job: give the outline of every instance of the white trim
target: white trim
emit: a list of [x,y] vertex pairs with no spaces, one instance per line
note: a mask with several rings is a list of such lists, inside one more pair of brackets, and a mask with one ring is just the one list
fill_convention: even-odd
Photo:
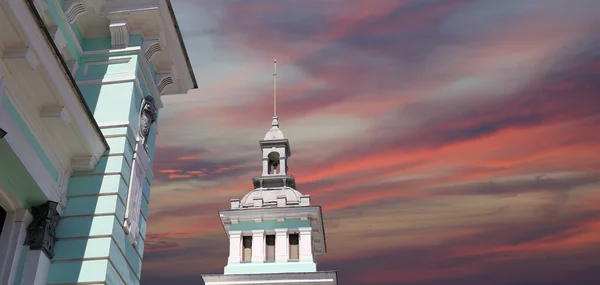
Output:
[[[77,85],[85,86],[86,85],[100,85],[110,83],[116,83],[131,82],[135,83],[135,87],[138,91],[138,98],[144,98],[139,77],[135,76],[124,76],[122,77],[112,78],[104,79],[106,78],[100,79],[77,80]],[[158,109],[162,109],[163,105],[159,95],[156,101]]]
[[[89,61],[84,63],[84,67],[83,76],[88,76],[88,70],[90,66],[103,65],[107,65],[124,63],[128,63],[131,61],[132,57],[127,57],[125,58],[113,59],[98,61]],[[121,72],[114,73],[98,74],[99,75],[108,75],[125,73],[129,73],[130,72],[129,68],[128,70]]]
[[18,0],[8,0],[9,4],[19,23],[23,27],[23,31],[29,41],[30,45],[37,54],[39,59],[40,63],[45,69],[49,78],[54,84],[61,99],[73,117],[74,126],[76,126],[87,146],[91,154],[99,158],[104,153],[105,149],[102,139],[101,134],[96,133],[92,119],[88,118],[85,108],[79,100],[78,95],[70,84],[69,80],[52,50],[45,41],[42,34],[24,1]]
[[60,201],[61,195],[62,192],[66,192],[66,187],[63,189],[59,189],[58,184],[46,168],[44,164],[17,125],[4,106],[0,110],[0,124],[8,134],[4,138],[9,144],[40,188],[48,199],[54,201]]
[[65,0],[64,2],[64,6],[65,10],[58,9],[59,11],[63,11],[63,13],[70,24],[74,24],[80,16],[86,14],[87,10],[87,8],[85,4],[82,0]]
[[109,83],[115,83],[132,82],[136,81],[136,77],[134,76],[128,76],[124,77],[104,79],[82,80],[78,80],[77,83],[79,85],[84,85],[82,86],[89,85],[101,85]]
[[332,277],[327,279],[288,279],[270,280],[248,281],[233,281],[215,282],[205,281],[206,285],[237,285],[264,284],[283,284],[300,283],[304,284],[321,283],[330,283],[335,281]]
[[109,24],[109,29],[111,37],[111,45],[113,49],[119,49],[128,47],[130,40],[130,31],[127,24],[127,20],[112,20]]
[[16,209],[8,212],[2,236],[0,238],[0,249],[7,249],[7,251],[3,251],[3,255],[0,255],[0,284],[14,284],[15,279],[22,250],[26,235],[26,229],[32,219],[31,213],[24,209]]
[[[145,58],[143,47],[128,47],[116,49],[111,49],[88,51],[83,51],[83,50],[66,18],[64,13],[60,13],[60,19],[67,28],[68,32],[73,40],[73,43],[80,57],[83,57],[93,55],[98,55],[132,51],[137,50],[140,57]],[[180,40],[177,38],[174,25],[166,25],[164,22],[164,12],[160,13],[166,8],[160,8],[159,5],[155,7],[159,14],[159,21],[163,29],[162,34],[159,33],[158,38],[160,39],[165,38],[164,42],[171,42],[176,43]],[[184,89],[189,90],[193,88],[193,82],[191,75],[187,69],[187,63],[183,54],[184,51],[176,47],[181,52],[178,52],[179,55],[176,60],[173,52],[171,52],[172,60],[175,66],[184,71],[185,77],[187,83]],[[142,37],[142,41],[157,39],[157,36],[146,36],[140,29],[133,29],[128,32],[132,35],[138,34]],[[159,107],[162,107],[162,103],[161,94],[158,90],[156,84],[153,84],[153,88],[148,88],[156,91]],[[61,11],[62,10],[57,0],[51,0],[52,3],[57,11]],[[147,60],[143,60],[146,70],[150,71]],[[170,39],[166,39],[164,35],[168,30],[168,35],[172,35]],[[138,9],[137,11],[143,11],[148,9]],[[132,10],[127,13],[135,12],[136,10]],[[105,10],[103,13],[108,14]],[[151,60],[149,64],[153,64]],[[170,27],[167,29],[164,27]]]
[[5,74],[5,95],[13,106],[16,111],[31,133],[40,144],[39,145],[57,172],[61,175],[61,172],[66,172],[69,167],[66,161],[62,161],[59,156],[57,151],[48,144],[40,143],[46,141],[51,141],[47,129],[43,127],[40,115],[39,110],[33,110],[31,104],[25,95],[21,93],[22,89],[16,84],[16,80],[12,76],[9,69],[0,62],[0,74]]

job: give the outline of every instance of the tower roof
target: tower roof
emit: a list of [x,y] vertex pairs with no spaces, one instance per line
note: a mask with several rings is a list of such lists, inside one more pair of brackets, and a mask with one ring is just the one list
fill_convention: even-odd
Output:
[[271,129],[267,132],[264,138],[265,142],[267,140],[283,140],[284,136],[282,132],[279,127],[278,117],[274,116],[272,121],[272,125]]

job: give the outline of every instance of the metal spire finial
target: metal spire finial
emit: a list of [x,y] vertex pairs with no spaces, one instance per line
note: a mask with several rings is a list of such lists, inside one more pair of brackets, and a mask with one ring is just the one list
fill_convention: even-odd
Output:
[[274,95],[273,93],[274,99],[273,97],[274,101],[274,117],[277,117],[277,112],[276,114],[277,108],[276,109],[277,100],[276,83],[276,77],[277,73],[276,70],[276,66],[277,62],[275,58],[274,63],[273,81],[274,91]]

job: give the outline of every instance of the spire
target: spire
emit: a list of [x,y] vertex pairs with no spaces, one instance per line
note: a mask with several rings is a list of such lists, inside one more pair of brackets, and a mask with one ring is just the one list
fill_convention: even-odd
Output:
[[273,82],[273,107],[273,115],[272,126],[277,127],[279,126],[277,115],[277,97],[276,82],[276,78],[277,74],[276,69],[277,62],[275,58],[274,63]]
[[283,134],[279,128],[279,124],[277,114],[277,100],[276,79],[277,73],[276,68],[277,62],[275,58],[274,62],[273,79],[273,111],[272,126],[265,136],[264,140],[277,140],[284,139],[284,138]]

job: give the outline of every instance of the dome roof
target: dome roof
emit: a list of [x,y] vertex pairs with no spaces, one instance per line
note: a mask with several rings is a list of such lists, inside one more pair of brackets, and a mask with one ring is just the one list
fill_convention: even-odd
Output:
[[305,196],[298,191],[292,188],[288,187],[284,187],[277,189],[267,189],[261,188],[253,190],[244,196],[240,201],[240,206],[245,207],[252,207],[254,204],[254,199],[257,198],[262,199],[262,204],[266,206],[272,205],[275,206],[277,205],[277,197],[285,196],[287,205],[300,205],[301,197]]
[[273,116],[272,127],[266,134],[264,138],[264,140],[280,140],[284,139],[284,136],[282,132],[279,128],[278,118]]
[[282,132],[277,126],[273,126],[266,134],[264,138],[264,140],[279,140],[284,139],[284,136]]

